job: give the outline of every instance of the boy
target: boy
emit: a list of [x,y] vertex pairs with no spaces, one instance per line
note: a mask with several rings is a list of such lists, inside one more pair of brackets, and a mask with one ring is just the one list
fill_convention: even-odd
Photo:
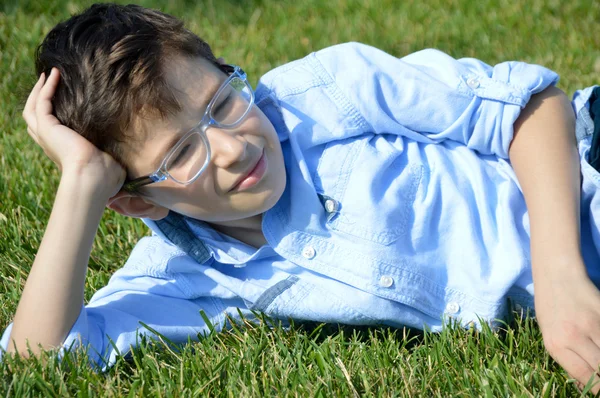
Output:
[[[106,368],[118,355],[109,340],[124,354],[140,333],[150,334],[140,320],[177,343],[206,331],[201,309],[215,325],[223,325],[224,316],[260,310],[274,317],[345,323],[440,328],[449,317],[467,326],[502,318],[509,312],[508,299],[526,309],[535,307],[548,350],[570,373],[583,383],[594,375],[600,360],[600,302],[596,214],[598,175],[586,160],[594,132],[587,105],[592,88],[578,93],[573,103],[577,116],[577,147],[573,109],[565,95],[554,87],[558,75],[539,66],[510,61],[493,67],[473,59],[456,60],[435,50],[426,50],[398,59],[365,45],[347,44],[330,48],[268,72],[253,92],[242,70],[216,59],[207,45],[170,16],[136,6],[96,5],[52,29],[38,50],[37,69],[42,74],[23,110],[29,133],[63,172],[53,211],[12,324],[3,334],[2,347],[9,351],[80,345],[89,346],[92,359]],[[124,215],[143,218],[155,234],[140,241],[125,266],[83,307],[83,287],[92,241],[105,205]]]

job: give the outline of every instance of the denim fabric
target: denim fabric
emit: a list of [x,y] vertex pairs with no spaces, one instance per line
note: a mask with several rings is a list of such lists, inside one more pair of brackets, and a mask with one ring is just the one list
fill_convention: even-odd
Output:
[[589,99],[589,113],[594,125],[594,131],[590,149],[588,156],[588,162],[596,171],[600,171],[600,101],[598,100],[600,96],[600,87],[596,87],[592,92],[592,94]]
[[576,130],[580,158],[581,176],[581,235],[582,253],[587,266],[588,274],[597,286],[600,285],[600,197],[600,174],[590,164],[588,160],[594,133],[594,123],[589,112],[589,101],[590,97],[597,86],[592,86],[576,92],[572,102],[577,119]]
[[[140,320],[175,342],[186,342],[209,330],[199,313],[201,309],[218,329],[226,317],[250,316],[255,309],[276,318],[426,328],[437,331],[451,318],[466,326],[480,327],[480,322],[493,323],[507,315],[509,298],[517,307],[533,308],[533,292],[529,248],[529,221],[524,199],[508,157],[514,123],[531,96],[556,83],[559,76],[544,67],[517,62],[505,62],[492,67],[473,58],[456,59],[436,50],[424,50],[399,59],[366,45],[351,43],[328,48],[280,67],[262,77],[256,91],[256,102],[276,128],[283,150],[288,182],[280,201],[263,215],[262,229],[269,244],[257,249],[213,230],[204,222],[176,217],[158,223],[145,219],[155,235],[141,239],[127,262],[83,308],[64,345],[87,344],[98,352],[94,359],[104,368],[113,362],[118,350],[122,353],[137,342],[138,334],[154,334],[140,325]],[[597,276],[599,233],[590,210],[600,205],[591,184],[582,198],[582,225],[591,232],[582,241],[591,276]],[[587,133],[578,125],[581,152]],[[584,91],[574,101],[574,108],[586,102]],[[10,327],[1,341],[5,347]]]
[[[170,242],[177,246],[199,263],[204,263],[210,259],[210,254],[206,246],[201,239],[197,238],[186,222],[186,218],[179,214],[174,212],[170,212],[167,217],[161,220],[155,221],[156,228],[162,232]],[[189,222],[194,222],[194,220],[189,220]]]

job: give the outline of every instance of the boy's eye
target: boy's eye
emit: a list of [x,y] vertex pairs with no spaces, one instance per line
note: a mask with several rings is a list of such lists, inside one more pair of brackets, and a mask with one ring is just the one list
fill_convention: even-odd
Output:
[[174,158],[170,161],[170,165],[172,166],[176,166],[181,164],[184,160],[186,156],[189,152],[191,145],[190,146],[189,144],[184,146],[176,153]]
[[212,114],[216,116],[220,115],[223,110],[223,109],[227,104],[229,101],[230,95],[226,95],[228,96],[225,98],[217,104],[215,104],[212,111],[214,113]]
[[223,117],[227,114],[227,109],[229,106],[231,102],[231,93],[229,93],[228,95],[221,100],[216,103],[215,104],[211,112],[214,119],[218,121],[222,121]]

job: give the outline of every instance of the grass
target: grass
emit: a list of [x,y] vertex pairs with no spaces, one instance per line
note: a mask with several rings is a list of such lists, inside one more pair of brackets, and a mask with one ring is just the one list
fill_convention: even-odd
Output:
[[[439,335],[406,333],[401,330],[340,328],[329,325],[296,325],[289,329],[269,328],[267,320],[256,324],[244,324],[228,333],[216,334],[176,351],[149,344],[136,349],[131,361],[120,360],[105,375],[92,372],[81,355],[68,356],[60,365],[52,354],[45,360],[12,358],[1,364],[0,394],[12,396],[260,396],[264,395],[319,396],[508,396],[572,396],[581,394],[563,370],[545,353],[540,332],[533,320],[516,321],[502,333],[484,330],[480,333],[449,328]],[[165,2],[147,0],[138,2],[184,18],[190,28],[211,43],[217,55],[243,66],[255,83],[260,75],[276,66],[326,46],[352,40],[371,44],[399,56],[427,47],[436,47],[456,57],[477,57],[491,64],[512,58],[549,66],[561,75],[560,87],[567,92],[597,83],[600,70],[600,35],[596,34],[596,21],[600,20],[600,3],[590,0],[483,0],[476,2],[468,0],[329,0],[276,1],[260,0],[177,0]],[[0,329],[4,329],[11,320],[46,224],[59,178],[59,172],[29,138],[20,115],[25,94],[35,81],[32,59],[34,48],[53,25],[91,2],[3,0],[0,4],[0,227]],[[86,300],[109,279],[110,274],[122,264],[137,240],[148,232],[141,222],[107,212],[100,226],[91,259],[86,284]]]
[[398,330],[337,328],[333,326],[295,326],[290,330],[268,327],[273,324],[267,320],[253,325],[245,324],[230,332],[211,334],[196,344],[184,346],[179,350],[158,349],[150,345],[144,345],[135,351],[129,363],[121,359],[107,374],[95,373],[85,365],[85,357],[79,356],[59,364],[53,356],[43,364],[40,360],[21,361],[17,359],[10,361],[13,374],[6,377],[2,388],[17,396],[25,395],[64,396],[68,395],[87,396],[101,395],[112,396],[286,396],[428,396],[574,396],[576,390],[544,352],[539,332],[532,321],[522,322],[509,329],[501,336],[488,330],[478,333],[449,328],[439,335],[424,334],[411,337]]

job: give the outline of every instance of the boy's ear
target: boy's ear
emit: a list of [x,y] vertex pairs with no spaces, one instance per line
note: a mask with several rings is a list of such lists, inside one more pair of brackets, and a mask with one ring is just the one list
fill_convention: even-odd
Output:
[[158,220],[167,216],[169,212],[169,209],[156,204],[141,196],[124,191],[120,191],[116,195],[110,198],[107,204],[107,207],[123,215],[138,218],[149,218],[153,220]]

